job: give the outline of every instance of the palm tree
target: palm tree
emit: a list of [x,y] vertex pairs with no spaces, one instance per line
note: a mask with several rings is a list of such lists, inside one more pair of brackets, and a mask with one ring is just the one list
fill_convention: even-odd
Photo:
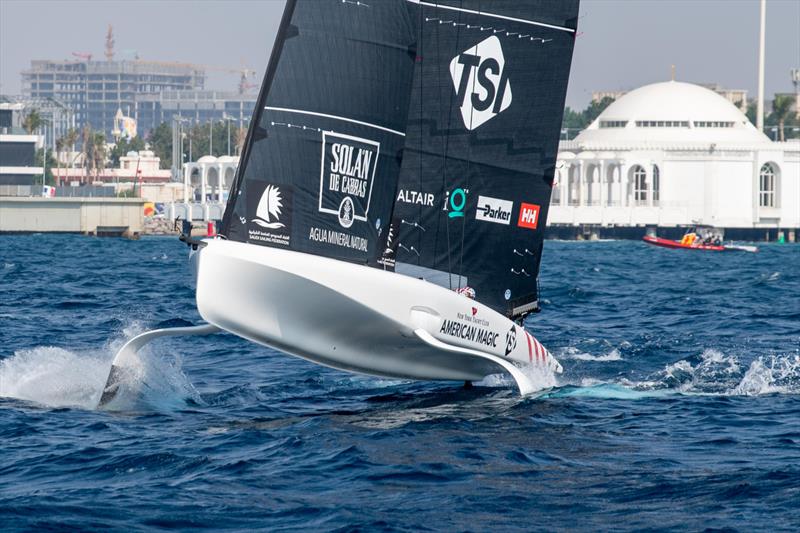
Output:
[[236,147],[235,152],[237,156],[240,156],[246,140],[247,132],[247,128],[237,128],[235,132],[235,139]]
[[785,121],[791,111],[792,99],[789,95],[775,95],[772,105],[773,111],[773,118],[777,120],[779,128],[779,137],[781,142],[785,142],[784,129]]
[[64,136],[60,138],[56,139],[55,145],[56,149],[56,153],[57,175],[61,177],[60,171],[61,163],[61,154],[66,144],[66,140]]
[[94,132],[91,142],[93,155],[93,166],[95,170],[95,177],[96,177],[105,170],[106,156],[107,154],[105,136],[102,132]]
[[81,140],[81,149],[82,161],[81,165],[83,170],[84,180],[81,181],[88,181],[88,172],[90,168],[90,146],[89,146],[92,135],[92,131],[90,125],[86,124],[82,129],[80,134]]
[[32,134],[45,124],[45,121],[37,109],[32,109],[25,117],[22,123],[23,128],[25,129],[28,134]]
[[79,132],[75,128],[71,128],[67,130],[64,136],[65,143],[65,147],[69,147],[71,152],[75,152],[75,144],[78,140],[80,136]]

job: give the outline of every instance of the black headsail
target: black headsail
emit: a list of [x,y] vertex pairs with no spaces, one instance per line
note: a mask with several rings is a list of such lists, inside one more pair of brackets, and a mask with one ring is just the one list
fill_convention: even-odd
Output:
[[334,0],[288,0],[226,211],[221,233],[230,240],[282,248],[376,266],[385,248],[403,151],[415,54],[415,26],[404,0],[361,2]]
[[420,34],[403,163],[392,226],[397,234],[397,272],[410,271],[454,289],[474,290],[476,299],[511,317],[519,317],[537,307],[537,279],[577,22],[578,0],[440,0],[436,2],[415,0],[408,2]]

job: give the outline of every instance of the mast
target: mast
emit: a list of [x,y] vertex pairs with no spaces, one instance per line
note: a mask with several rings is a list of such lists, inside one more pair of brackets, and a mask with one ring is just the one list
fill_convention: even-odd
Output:
[[766,0],[760,0],[760,16],[759,39],[758,79],[757,112],[757,129],[763,133],[764,125],[764,89],[765,67],[765,30],[766,8]]

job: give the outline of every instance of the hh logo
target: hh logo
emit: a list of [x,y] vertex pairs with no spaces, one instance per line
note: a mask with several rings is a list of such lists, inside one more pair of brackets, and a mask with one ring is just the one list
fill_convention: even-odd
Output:
[[539,205],[525,203],[521,203],[518,221],[518,226],[531,229],[536,229],[538,224],[538,220],[540,209]]
[[505,65],[505,61],[500,41],[496,36],[491,36],[453,58],[450,64],[450,71],[465,127],[469,130],[474,130],[508,108],[512,101],[512,93]]

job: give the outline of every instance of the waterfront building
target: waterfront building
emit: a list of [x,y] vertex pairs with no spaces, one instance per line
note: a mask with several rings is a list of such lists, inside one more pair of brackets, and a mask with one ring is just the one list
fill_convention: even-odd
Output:
[[239,92],[204,90],[187,90],[185,91],[163,91],[156,94],[145,94],[137,96],[135,114],[140,135],[144,135],[162,123],[172,124],[173,118],[179,118],[191,123],[202,123],[213,121],[231,120],[237,128],[242,128],[252,115],[256,102],[257,95]]
[[43,98],[5,95],[0,95],[0,109],[16,109],[15,114],[19,117],[14,126],[22,130],[22,122],[27,114],[36,109],[42,119],[42,125],[33,133],[42,136],[44,144],[49,150],[55,151],[56,140],[64,136],[69,129],[76,127],[75,117],[72,109],[60,101],[47,97]]
[[42,136],[29,134],[21,127],[25,105],[18,103],[2,102],[0,106],[0,196],[29,196],[33,193],[36,180],[40,180],[43,173],[43,168],[40,162],[35,161],[36,148],[42,144]]
[[80,187],[84,185],[103,185],[123,183],[152,184],[166,183],[170,181],[171,173],[169,169],[160,169],[160,159],[152,151],[145,150],[138,152],[133,151],[121,157],[119,167],[99,169],[95,171],[88,171],[84,168],[52,168],[53,175],[58,187]]
[[119,109],[129,116],[135,110],[137,97],[144,94],[156,94],[162,91],[177,90],[195,90],[204,88],[206,73],[203,67],[186,63],[134,60],[108,61],[93,61],[89,58],[85,60],[33,60],[29,69],[22,72],[22,94],[28,98],[55,100],[73,110],[77,128],[89,124],[93,129],[103,131],[109,139],[114,126],[114,118]]
[[[728,89],[723,87],[717,83],[703,83],[699,86],[712,90],[736,106],[745,114],[747,110],[747,90],[741,89]],[[592,91],[592,102],[599,102],[606,98],[610,98],[615,101],[625,95],[627,91],[617,90],[619,91]]]
[[646,227],[666,234],[679,233],[684,225],[703,224],[726,228],[727,236],[752,239],[773,238],[785,230],[790,238],[800,229],[800,141],[774,142],[753,126],[742,112],[727,99],[709,89],[693,84],[671,81],[644,86],[628,93],[614,102],[588,127],[573,140],[560,142],[554,186],[548,220],[551,235],[573,236],[577,233],[600,236],[644,234]]

